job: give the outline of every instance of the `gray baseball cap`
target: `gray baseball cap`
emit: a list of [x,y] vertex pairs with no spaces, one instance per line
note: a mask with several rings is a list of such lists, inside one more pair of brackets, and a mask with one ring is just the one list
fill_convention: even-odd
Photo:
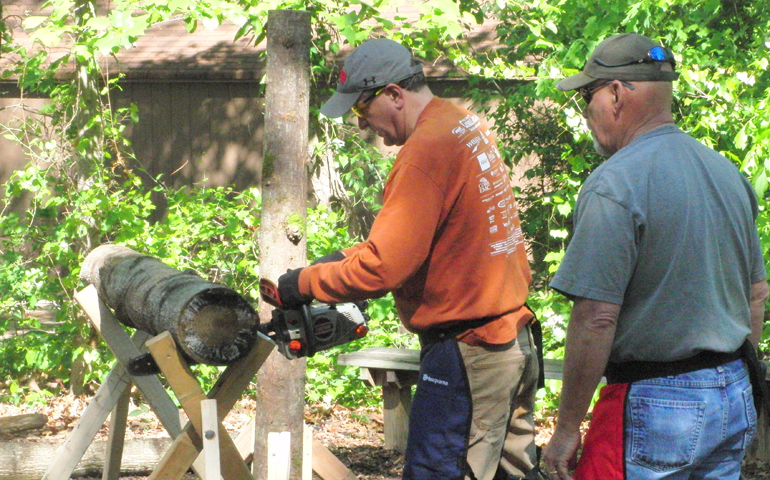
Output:
[[338,86],[336,92],[321,108],[321,113],[326,116],[332,118],[340,117],[349,111],[356,102],[363,91],[401,81],[415,74],[423,72],[422,64],[403,46],[392,40],[384,38],[366,40],[348,56],[340,73]]
[[592,53],[581,72],[557,83],[556,87],[563,91],[575,90],[586,86],[599,79],[630,81],[675,81],[679,76],[678,72],[661,70],[662,63],[669,63],[674,69],[675,63],[673,53],[669,50],[662,47],[647,37],[634,33],[613,35],[601,42]]

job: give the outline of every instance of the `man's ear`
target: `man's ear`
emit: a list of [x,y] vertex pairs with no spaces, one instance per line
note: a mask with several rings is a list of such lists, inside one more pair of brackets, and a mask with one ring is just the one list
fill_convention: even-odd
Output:
[[613,96],[613,114],[616,119],[619,116],[620,112],[624,106],[627,102],[628,98],[627,97],[629,90],[625,88],[619,80],[615,80],[609,87]]
[[404,96],[406,91],[396,84],[389,84],[383,94],[385,95],[394,103],[397,108],[401,108],[404,103]]

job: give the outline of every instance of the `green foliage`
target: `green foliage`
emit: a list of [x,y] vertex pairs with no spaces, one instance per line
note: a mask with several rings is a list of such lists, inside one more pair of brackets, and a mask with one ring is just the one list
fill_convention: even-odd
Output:
[[[269,9],[309,10],[313,25],[311,127],[317,139],[314,160],[334,158],[345,192],[309,214],[308,253],[310,260],[365,238],[378,207],[380,190],[393,160],[368,147],[351,124],[321,117],[316,109],[335,83],[338,66],[327,61],[346,44],[355,46],[371,36],[388,36],[404,43],[428,63],[447,59],[471,75],[465,96],[493,120],[504,157],[524,178],[518,189],[523,228],[530,244],[535,282],[530,304],[544,323],[547,356],[558,359],[563,353],[563,333],[571,305],[547,286],[569,240],[572,209],[582,181],[602,159],[595,154],[575,96],[555,91],[555,81],[579,70],[594,47],[608,35],[633,30],[667,44],[676,53],[682,75],[675,87],[676,119],[684,129],[733,160],[751,180],[760,200],[759,228],[764,252],[770,251],[770,221],[767,216],[770,161],[770,36],[770,13],[760,1],[688,0],[617,1],[555,0],[484,2],[469,0],[414,2],[422,15],[417,23],[384,14],[403,3],[399,0],[205,0],[120,0],[111,2],[109,12],[100,13],[88,2],[49,0],[51,17],[28,17],[24,24],[37,46],[29,51],[14,44],[9,30],[0,21],[0,54],[19,58],[2,78],[18,77],[23,96],[34,94],[51,98],[48,106],[21,124],[3,126],[3,134],[25,147],[31,164],[3,186],[6,204],[0,224],[1,285],[7,293],[0,301],[0,332],[15,324],[32,332],[0,342],[0,358],[10,400],[23,398],[26,378],[55,377],[67,382],[75,364],[86,365],[81,383],[98,381],[111,359],[72,304],[71,295],[78,287],[77,272],[85,254],[100,243],[117,242],[158,257],[178,268],[189,268],[255,298],[259,256],[253,236],[259,225],[259,192],[235,192],[228,189],[188,188],[169,192],[160,181],[140,182],[124,130],[140,114],[135,107],[112,109],[109,93],[121,83],[100,71],[99,60],[132,44],[153,24],[182,14],[189,31],[230,20],[240,27],[239,36],[252,36],[257,43],[264,39]],[[366,345],[413,345],[413,337],[399,333],[391,297],[370,304],[372,334],[362,341],[319,354],[309,361],[308,397],[314,401],[375,402],[375,398],[355,378],[355,370],[336,367],[337,354]],[[486,20],[495,20],[500,47],[479,53],[469,48],[469,28]],[[28,313],[41,304],[54,305],[60,323],[53,335]],[[55,82],[57,72],[70,60],[80,66],[72,82]],[[52,62],[47,53],[65,37],[74,39],[68,54]],[[160,221],[151,221],[155,201],[168,203],[168,214]],[[542,400],[553,406],[554,392],[546,388]]]
[[348,225],[351,235],[357,238],[365,238],[368,234],[375,217],[381,206],[382,189],[393,162],[393,157],[386,156],[360,139],[350,126],[339,121],[326,121],[324,125],[323,135],[324,140],[319,140],[315,145],[313,156],[315,166],[310,174],[315,174],[315,170],[323,168],[325,159],[331,157],[344,190],[330,199],[330,205],[333,210],[344,213],[344,218],[337,218]]
[[214,282],[226,285],[255,301],[258,297],[259,253],[255,235],[260,225],[261,198],[256,187],[239,193],[225,187],[203,188],[186,188],[165,192],[169,210],[164,220],[153,224],[142,234],[130,240],[126,238],[120,243],[161,259],[166,263],[180,270],[192,269],[201,276]]
[[[522,223],[534,223],[541,236],[545,230],[557,239],[568,240],[569,224],[565,224],[582,180],[601,159],[591,152],[587,128],[579,115],[573,93],[562,94],[554,89],[555,81],[580,70],[594,47],[604,38],[617,33],[635,31],[662,42],[676,52],[681,78],[675,85],[675,112],[679,126],[736,163],[752,182],[759,198],[761,211],[758,222],[764,252],[770,251],[770,228],[767,214],[770,147],[770,122],[767,117],[770,80],[767,67],[770,60],[770,39],[767,35],[770,13],[757,1],[726,2],[715,0],[704,2],[687,0],[632,1],[588,3],[583,0],[567,0],[558,2],[540,2],[530,9],[517,2],[498,3],[491,14],[503,20],[498,29],[502,42],[510,46],[500,50],[490,63],[525,72],[535,78],[530,95],[538,102],[545,102],[559,112],[558,126],[552,131],[543,130],[553,143],[534,141],[534,145],[544,145],[549,151],[538,153],[546,172],[552,202],[550,215],[541,210],[530,217],[531,207],[524,212]],[[550,276],[561,258],[558,240],[551,239],[545,251],[545,265],[539,262],[538,249],[541,241],[533,242],[536,274]],[[567,171],[548,171],[550,153],[558,153]],[[503,127],[500,131],[505,143],[516,142],[515,130],[509,136]],[[546,293],[545,305],[561,300]],[[517,121],[530,122],[533,116],[525,113]],[[541,228],[548,222],[560,228]],[[524,205],[530,206],[525,190]],[[539,235],[529,232],[530,238],[537,239]]]
[[[58,378],[67,383],[73,363],[79,356],[88,367],[83,382],[98,382],[112,362],[112,356],[95,338],[71,298],[73,292],[82,287],[77,276],[85,254],[101,243],[118,243],[155,257],[180,270],[191,269],[213,281],[227,285],[253,298],[257,296],[258,253],[253,236],[259,225],[259,197],[257,191],[235,192],[227,188],[183,189],[165,192],[169,210],[165,221],[152,224],[147,220],[155,208],[149,199],[152,191],[142,186],[136,177],[128,175],[124,183],[115,183],[110,173],[105,172],[108,178],[97,179],[86,189],[78,190],[76,185],[64,183],[58,173],[32,166],[25,171],[18,172],[5,184],[8,200],[31,194],[34,206],[20,212],[7,212],[0,220],[0,257],[5,267],[0,274],[0,287],[7,293],[2,300],[2,311],[11,313],[17,328],[33,328],[36,332],[0,341],[0,357],[3,367],[10,378]],[[55,304],[59,326],[52,332],[41,331],[39,321],[29,314],[42,299]],[[48,185],[60,191],[54,196],[40,185]],[[3,330],[8,327],[10,318],[3,318]],[[68,202],[51,202],[57,198],[67,198]],[[87,341],[76,348],[78,337]]]

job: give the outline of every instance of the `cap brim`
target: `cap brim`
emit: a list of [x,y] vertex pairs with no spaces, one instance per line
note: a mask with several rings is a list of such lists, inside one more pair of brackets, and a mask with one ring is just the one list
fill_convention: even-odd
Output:
[[562,80],[556,84],[557,89],[564,91],[569,91],[578,89],[587,85],[595,81],[597,79],[582,72]]
[[333,96],[322,106],[320,112],[325,116],[329,118],[336,118],[344,115],[353,107],[360,96],[362,92],[355,92],[347,93],[335,92]]

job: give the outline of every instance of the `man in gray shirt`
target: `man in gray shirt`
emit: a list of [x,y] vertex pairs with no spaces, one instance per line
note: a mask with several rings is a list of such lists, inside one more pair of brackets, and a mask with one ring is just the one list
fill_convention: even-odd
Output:
[[595,49],[582,72],[557,84],[559,90],[579,90],[586,104],[583,112],[599,153],[611,157],[586,180],[576,205],[574,235],[551,286],[574,301],[567,337],[562,395],[556,430],[543,455],[550,478],[570,479],[569,471],[581,442],[580,425],[603,373],[610,384],[602,389],[574,478],[585,480],[688,478],[738,479],[745,447],[750,443],[757,423],[746,359],[759,342],[768,287],[755,221],[759,209],[751,186],[731,162],[675,127],[671,110],[673,81],[678,77],[672,52],[633,32],[608,38]]

